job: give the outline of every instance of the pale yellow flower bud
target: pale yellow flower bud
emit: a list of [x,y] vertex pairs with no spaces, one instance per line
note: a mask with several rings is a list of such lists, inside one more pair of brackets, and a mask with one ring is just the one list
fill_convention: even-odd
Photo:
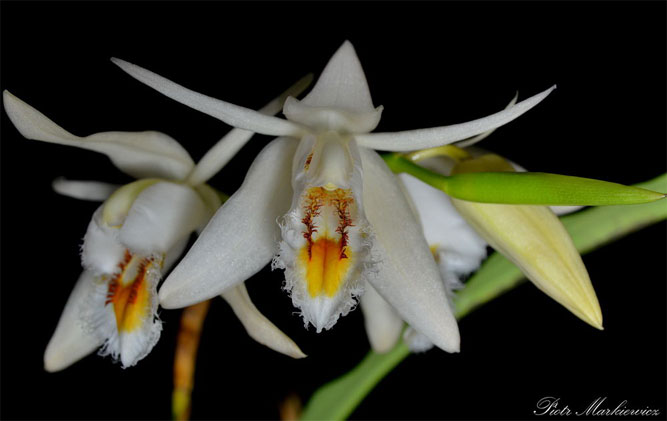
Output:
[[[585,266],[569,235],[556,215],[547,206],[489,204],[465,201],[452,198],[453,204],[461,214],[491,246],[518,266],[527,278],[534,283],[537,287],[584,321],[596,328],[602,329],[602,317],[600,307]],[[498,155],[488,154],[475,159],[459,162],[451,173],[515,171],[511,165]]]

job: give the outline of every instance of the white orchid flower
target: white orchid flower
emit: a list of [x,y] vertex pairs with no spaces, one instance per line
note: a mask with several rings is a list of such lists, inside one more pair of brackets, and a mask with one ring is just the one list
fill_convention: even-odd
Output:
[[457,353],[460,341],[457,324],[450,308],[437,266],[419,225],[397,180],[375,150],[406,151],[446,144],[474,136],[508,123],[544,99],[553,88],[488,117],[457,125],[392,133],[370,133],[379,123],[382,107],[374,108],[362,67],[351,44],[346,41],[330,60],[312,91],[301,101],[289,97],[282,108],[287,120],[268,116],[194,92],[140,67],[114,58],[115,63],[132,76],[170,97],[236,127],[279,137],[264,148],[252,165],[241,188],[218,210],[189,252],[164,283],[159,292],[161,304],[167,308],[183,307],[206,299],[232,288],[252,276],[273,259],[273,267],[285,268],[285,286],[307,325],[312,323],[318,332],[332,327],[340,316],[355,308],[357,299],[369,285],[398,312],[399,316],[443,350]]
[[[59,193],[81,199],[105,201],[94,214],[84,238],[81,256],[84,269],[69,298],[54,334],[47,347],[44,358],[46,371],[58,371],[79,360],[101,346],[100,355],[110,355],[125,367],[133,366],[149,353],[159,338],[162,326],[158,316],[157,286],[163,275],[182,253],[192,232],[202,228],[221,204],[220,197],[205,182],[225,165],[253,133],[237,129],[231,131],[212,148],[196,166],[187,152],[175,140],[164,134],[156,132],[114,132],[100,133],[82,138],[67,132],[31,106],[5,91],[4,106],[12,122],[26,138],[80,147],[106,154],[120,170],[141,179],[122,187],[96,182],[56,180],[53,187]],[[243,283],[222,293],[251,337],[273,349],[295,358],[305,357],[297,345],[259,312],[250,299]],[[286,96],[300,93],[311,80],[307,76],[259,112],[274,114],[279,111]]]

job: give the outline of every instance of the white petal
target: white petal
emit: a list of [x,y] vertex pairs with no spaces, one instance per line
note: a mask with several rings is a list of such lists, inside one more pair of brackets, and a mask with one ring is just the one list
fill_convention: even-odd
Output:
[[243,283],[222,294],[222,297],[228,302],[232,309],[243,325],[249,336],[258,342],[276,351],[294,358],[304,358],[306,356],[294,342],[263,315],[255,306],[252,302]]
[[489,116],[464,123],[434,128],[421,129],[389,133],[378,133],[362,134],[355,136],[360,146],[385,151],[408,151],[439,146],[452,143],[496,128],[506,124],[515,119],[535,106],[545,98],[555,89],[555,85],[541,93],[520,102],[512,107]]
[[218,119],[232,126],[262,134],[277,136],[290,136],[299,137],[303,131],[301,127],[289,121],[275,117],[265,115],[250,109],[225,102],[193,91],[175,83],[146,69],[116,58],[111,58],[112,62],[136,79],[163,94],[181,103]]
[[53,180],[52,187],[58,194],[82,200],[99,201],[104,201],[120,186],[103,182],[91,181],[68,180],[62,177]]
[[32,107],[5,90],[3,94],[4,106],[9,118],[25,138],[78,147],[102,153],[108,156],[115,165],[122,171],[137,178],[154,177],[173,179],[183,179],[195,165],[186,150],[177,142],[169,136],[155,131],[135,132],[103,132],[84,137],[75,136],[62,128]]
[[120,241],[132,251],[148,255],[155,253],[165,253],[174,246],[176,242],[186,237],[200,226],[206,223],[211,214],[208,208],[196,192],[190,186],[166,182],[161,182],[151,185],[142,191],[132,205],[120,230]]
[[349,41],[345,41],[332,57],[325,68],[312,91],[300,102],[291,97],[285,102],[284,113],[288,119],[316,129],[343,130],[350,133],[368,133],[376,127],[380,120],[382,107],[374,108],[366,79],[361,65],[353,47]]
[[458,327],[449,305],[444,286],[434,259],[424,238],[421,227],[412,215],[410,207],[399,186],[397,180],[377,153],[361,147],[361,153],[364,171],[364,198],[366,215],[374,230],[377,239],[374,249],[379,259],[377,276],[369,280],[378,293],[396,309],[402,319],[418,331],[425,335],[440,348],[449,352],[458,352],[460,343]]
[[85,329],[80,319],[81,307],[84,301],[95,287],[92,272],[83,271],[69,297],[54,333],[47,346],[44,356],[44,366],[46,371],[53,372],[61,370],[86,356],[102,345],[103,341]]
[[404,325],[403,321],[397,313],[377,292],[370,284],[366,284],[364,294],[360,300],[360,305],[364,316],[366,332],[373,351],[380,353],[385,353],[392,349],[398,341]]
[[[247,142],[254,134],[253,132],[241,129],[233,129],[221,139],[202,157],[186,180],[190,185],[196,185],[204,183],[226,165],[229,161]],[[312,79],[312,75],[308,75],[298,81],[279,96],[259,110],[260,114],[273,115],[280,111],[286,98],[291,95],[296,96],[306,89]]]
[[[490,135],[494,132],[496,128],[494,128],[478,135],[473,137],[456,142],[456,146],[461,148],[465,148],[473,145],[479,142],[484,139]],[[514,106],[518,99],[518,90],[515,95],[508,105],[505,108],[506,110]]]
[[448,284],[457,285],[460,278],[472,272],[478,268],[486,256],[486,243],[463,218],[455,209],[448,196],[441,191],[428,185],[408,174],[400,174],[399,178],[403,183],[415,206],[419,215],[425,237],[429,245],[437,251],[439,265],[443,279]]
[[94,213],[85,235],[82,247],[82,266],[96,274],[113,274],[119,271],[118,263],[123,260],[126,250],[119,240],[119,229],[110,227],[102,221],[102,205]]
[[280,229],[275,219],[286,212],[289,207],[291,199],[290,173],[296,142],[290,139],[281,138],[273,141],[265,147],[252,164],[241,187],[216,213],[188,253],[165,281],[160,291],[160,303],[166,308],[184,307],[215,296],[251,277],[269,262],[277,250]]

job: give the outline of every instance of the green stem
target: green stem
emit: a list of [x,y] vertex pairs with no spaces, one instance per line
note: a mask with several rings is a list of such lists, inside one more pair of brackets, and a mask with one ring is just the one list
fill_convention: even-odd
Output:
[[[347,418],[374,386],[410,354],[407,346],[401,341],[393,350],[385,354],[378,354],[372,351],[351,371],[319,388],[313,395],[306,407],[301,420],[341,420]],[[580,253],[586,253],[648,225],[667,219],[667,202],[654,202],[649,204],[629,206],[611,206],[588,209],[562,218],[563,223],[572,237],[575,245]],[[478,307],[520,284],[524,279],[520,270],[500,254],[494,253],[467,283],[464,289],[458,293],[455,299],[456,317],[460,319]],[[667,191],[667,173],[654,179],[636,186],[654,190]]]

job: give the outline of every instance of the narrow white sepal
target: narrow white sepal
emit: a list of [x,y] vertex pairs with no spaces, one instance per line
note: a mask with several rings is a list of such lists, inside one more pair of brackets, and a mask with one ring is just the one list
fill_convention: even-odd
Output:
[[165,134],[153,131],[135,132],[104,132],[82,137],[76,136],[63,129],[44,115],[32,107],[5,90],[3,94],[4,107],[10,119],[22,135],[26,138],[87,149],[107,155],[120,170],[136,178],[157,177],[171,179],[182,179],[192,170],[194,163],[189,155],[178,142]]
[[168,97],[173,99],[185,105],[216,118],[232,126],[266,135],[300,137],[304,130],[295,123],[279,118],[265,115],[251,109],[239,106],[204,95],[191,90],[173,82],[146,69],[116,58],[110,60],[131,76]]
[[286,213],[290,206],[292,195],[290,181],[292,161],[297,142],[291,139],[280,138],[273,141],[262,150],[251,166],[242,185],[216,213],[187,254],[165,281],[159,292],[160,302],[164,308],[180,308],[200,302],[218,295],[251,277],[269,263],[277,250],[280,233],[276,218]]
[[375,233],[376,239],[373,250],[378,269],[376,276],[371,276],[369,281],[379,294],[396,309],[402,319],[418,331],[425,335],[440,348],[449,352],[459,352],[460,338],[457,323],[450,308],[444,286],[434,259],[425,240],[421,227],[412,214],[410,207],[395,177],[378,154],[365,148],[360,148],[364,172],[364,199],[366,215]]
[[83,270],[68,299],[55,331],[47,346],[44,356],[44,369],[49,372],[55,372],[64,369],[88,355],[101,346],[104,341],[84,328],[80,319],[81,307],[85,299],[89,297],[95,287],[92,272]]
[[156,253],[165,253],[174,246],[176,242],[186,237],[208,221],[211,212],[197,193],[190,187],[185,185],[167,182],[159,182],[148,187],[141,192],[132,205],[120,230],[119,237],[121,243],[126,246],[133,252],[149,255]]
[[[186,182],[192,185],[198,185],[204,183],[224,167],[248,141],[255,134],[253,132],[241,129],[233,129],[221,139],[209,150],[206,153],[194,168],[191,174],[187,177]],[[259,110],[260,113],[268,115],[274,115],[279,112],[282,108],[286,98],[290,96],[296,96],[306,89],[312,80],[312,74],[309,74],[298,81],[279,96]]]
[[303,100],[302,104],[314,107],[320,107],[337,108],[357,113],[371,112],[375,111],[365,75],[363,69],[352,44],[346,40],[332,56],[313,88]]
[[366,283],[364,293],[360,299],[360,306],[364,316],[366,332],[372,349],[378,353],[385,353],[392,349],[399,340],[404,324],[404,322],[390,304],[385,301],[369,283]]
[[[456,146],[460,148],[464,148],[469,147],[479,142],[487,137],[493,133],[497,129],[495,128],[473,137],[456,142]],[[515,105],[518,99],[518,90],[513,98],[505,108],[505,110],[509,109]]]
[[504,125],[517,118],[538,104],[556,88],[555,85],[545,91],[521,102],[508,109],[496,113],[486,117],[463,123],[440,127],[413,130],[390,133],[378,133],[360,134],[355,136],[360,146],[385,151],[409,151],[445,145],[477,135]]
[[220,295],[226,300],[247,331],[248,335],[258,342],[278,352],[296,359],[305,358],[306,356],[300,349],[297,344],[293,341],[262,314],[255,306],[252,302],[249,296],[245,285],[242,283]]
[[283,111],[288,119],[317,130],[335,130],[350,133],[367,133],[375,129],[381,118],[383,107],[374,108],[365,75],[353,46],[349,41],[345,41],[329,61],[311,92],[301,101],[291,98],[286,99]]
[[57,177],[52,183],[52,187],[55,192],[59,194],[81,200],[98,201],[104,201],[120,186],[103,182],[95,181],[68,180],[63,177]]

